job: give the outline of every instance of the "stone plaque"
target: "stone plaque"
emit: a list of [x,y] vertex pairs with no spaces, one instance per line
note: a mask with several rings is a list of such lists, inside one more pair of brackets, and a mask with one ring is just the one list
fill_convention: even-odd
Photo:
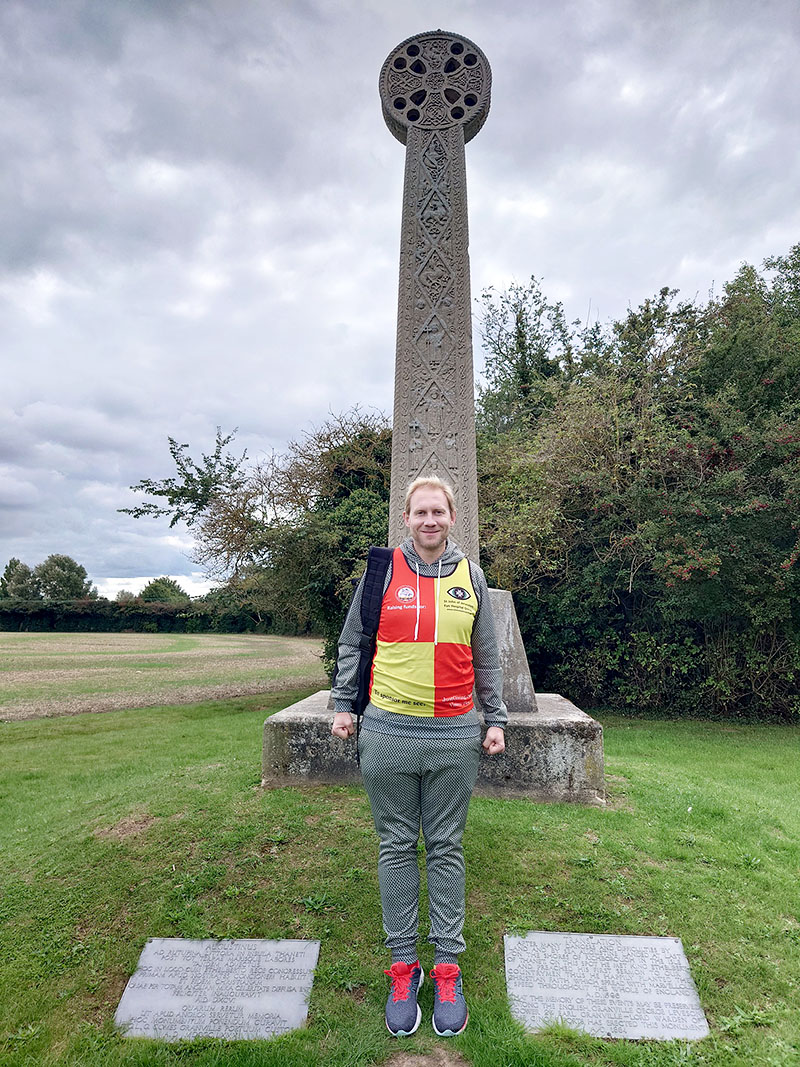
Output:
[[170,1041],[207,1037],[230,1039],[263,1039],[288,1032],[306,1023],[308,1001],[319,952],[319,941],[242,939],[234,940],[193,940],[174,938],[154,938],[146,943],[137,967],[122,996],[114,1020],[127,1036],[155,1038]]
[[704,1038],[709,1030],[680,940],[676,938],[532,932],[523,937],[505,935],[506,980],[512,1013],[527,1028],[534,1031],[556,1021],[599,1037],[667,1040]]

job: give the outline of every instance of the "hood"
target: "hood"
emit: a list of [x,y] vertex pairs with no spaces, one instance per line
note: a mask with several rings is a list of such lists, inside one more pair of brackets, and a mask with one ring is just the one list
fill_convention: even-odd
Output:
[[418,554],[414,546],[412,538],[407,538],[400,547],[408,564],[417,575],[416,618],[413,641],[417,641],[419,636],[420,614],[419,577],[433,577],[437,579],[437,593],[434,601],[435,607],[434,646],[438,643],[439,603],[439,591],[441,579],[449,577],[453,572],[460,561],[464,558],[464,554],[455,542],[448,538],[443,554],[433,563],[425,563]]
[[416,551],[412,538],[404,539],[400,547],[412,570],[418,565],[420,575],[427,577],[436,576],[439,571],[439,563],[441,559],[441,572],[443,576],[448,576],[454,571],[456,566],[464,558],[464,554],[453,538],[448,538],[444,552],[440,558],[430,564],[423,561]]

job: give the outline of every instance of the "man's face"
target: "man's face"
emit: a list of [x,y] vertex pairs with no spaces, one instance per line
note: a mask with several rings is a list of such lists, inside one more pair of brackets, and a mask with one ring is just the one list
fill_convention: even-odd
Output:
[[409,529],[418,553],[422,558],[436,559],[444,547],[456,515],[451,513],[446,496],[441,489],[423,486],[414,492],[410,501],[410,511],[403,516],[405,524]]

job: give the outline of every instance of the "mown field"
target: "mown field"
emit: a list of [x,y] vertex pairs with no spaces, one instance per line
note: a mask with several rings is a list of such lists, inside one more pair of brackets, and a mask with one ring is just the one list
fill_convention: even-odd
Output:
[[[154,1065],[258,1067],[368,1067],[393,1060],[398,1048],[383,1026],[386,978],[376,871],[377,849],[366,798],[360,788],[260,788],[260,744],[264,717],[317,687],[198,703],[0,722],[0,1061],[4,1067]],[[465,842],[468,873],[467,951],[463,963],[471,1015],[466,1034],[447,1043],[430,1028],[430,987],[423,987],[424,1023],[402,1046],[405,1064],[460,1067],[796,1067],[800,1060],[800,729],[634,721],[600,716],[604,724],[610,802],[604,809],[478,798],[472,804]],[[536,929],[681,937],[713,1033],[701,1043],[605,1041],[555,1027],[538,1035],[525,1034],[510,1014],[504,984],[503,935]],[[321,949],[306,1029],[266,1042],[201,1041],[174,1045],[122,1038],[113,1028],[114,1009],[148,937],[319,938]],[[154,653],[151,644],[129,648],[131,665]],[[24,645],[42,656],[48,641]]]
[[317,639],[245,634],[239,635],[17,633],[0,632],[0,720],[13,720],[125,708],[195,702],[199,700],[271,692],[292,687],[323,686],[327,683],[320,659],[321,645]]

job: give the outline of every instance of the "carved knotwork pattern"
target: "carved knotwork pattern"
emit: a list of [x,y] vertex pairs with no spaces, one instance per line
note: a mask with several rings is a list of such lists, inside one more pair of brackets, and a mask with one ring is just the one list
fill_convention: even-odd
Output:
[[446,149],[440,137],[433,135],[430,139],[425,150],[424,161],[423,186],[425,182],[425,176],[429,174],[432,178],[431,188],[435,188],[438,183],[443,180],[448,163]]
[[[454,484],[459,515],[455,535],[466,551],[477,557],[477,480],[475,460],[473,383],[464,146],[462,127],[439,131],[413,130],[408,139],[402,242],[392,479],[393,512],[402,511],[402,496],[409,481],[422,474],[437,474]],[[398,513],[391,540],[399,541],[405,533]]]
[[465,141],[475,135],[485,120],[490,105],[491,71],[485,56],[471,41],[459,35],[437,31],[410,38],[397,47],[388,57],[381,71],[380,90],[385,118],[393,133],[405,142],[409,128],[436,129],[459,125],[465,128]]

